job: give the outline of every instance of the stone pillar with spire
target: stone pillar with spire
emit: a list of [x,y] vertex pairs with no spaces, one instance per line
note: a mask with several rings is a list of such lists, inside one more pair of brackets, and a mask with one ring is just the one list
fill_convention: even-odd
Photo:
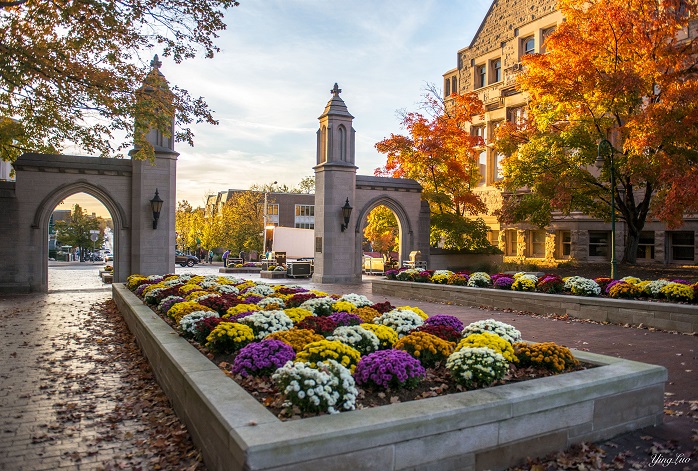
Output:
[[353,258],[357,256],[355,248],[356,237],[359,237],[356,217],[353,213],[346,227],[343,227],[342,207],[348,202],[350,206],[354,206],[356,187],[355,144],[355,131],[352,126],[353,117],[340,97],[341,90],[336,83],[331,91],[332,96],[319,119],[319,129],[317,133],[317,155],[315,171],[315,266],[313,281],[327,283],[360,282],[361,272],[355,273],[355,267],[360,266]]
[[[154,147],[154,160],[132,160],[132,217],[130,259],[132,273],[148,274],[164,274],[173,272],[175,264],[175,222],[176,200],[176,162],[179,154],[174,150],[174,115],[168,133],[152,127],[146,132],[146,141]],[[162,64],[156,54],[150,64],[151,69],[142,88],[146,93],[154,91],[152,83],[169,93],[166,80],[160,69]],[[163,202],[156,228],[154,228],[153,213],[151,202],[155,197],[156,192]],[[138,149],[137,145],[131,152],[132,156]]]

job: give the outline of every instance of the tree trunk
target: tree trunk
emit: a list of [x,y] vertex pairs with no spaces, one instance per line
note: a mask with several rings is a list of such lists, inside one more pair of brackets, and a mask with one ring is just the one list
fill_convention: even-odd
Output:
[[617,194],[616,203],[622,219],[626,222],[627,228],[627,234],[623,254],[623,263],[634,264],[636,263],[640,234],[645,224],[649,209],[653,191],[651,183],[646,185],[642,198],[636,205],[635,200],[635,196],[632,184],[625,180],[624,185],[626,193],[623,199]]

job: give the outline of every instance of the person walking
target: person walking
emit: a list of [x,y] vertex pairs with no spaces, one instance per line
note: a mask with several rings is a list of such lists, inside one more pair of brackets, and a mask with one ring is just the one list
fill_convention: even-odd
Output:
[[231,250],[226,250],[223,254],[222,256],[223,264],[224,267],[227,267],[227,258],[229,257],[230,251]]
[[212,264],[213,258],[214,253],[212,249],[210,249],[208,255],[208,263],[211,264]]

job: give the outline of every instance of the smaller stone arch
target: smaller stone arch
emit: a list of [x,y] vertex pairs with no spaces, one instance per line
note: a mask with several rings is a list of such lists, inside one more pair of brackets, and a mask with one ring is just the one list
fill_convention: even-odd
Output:
[[[42,234],[48,233],[50,217],[54,210],[61,201],[77,193],[84,193],[94,197],[107,208],[111,216],[114,227],[113,237],[114,255],[114,279],[119,280],[123,270],[124,248],[128,245],[128,241],[122,240],[121,232],[129,229],[129,222],[130,218],[120,203],[112,198],[108,190],[102,186],[91,182],[85,179],[81,179],[60,185],[47,194],[37,206],[32,222],[31,228]],[[48,286],[48,266],[44,263],[41,271],[42,275],[41,286]],[[48,260],[48,245],[43,243],[40,247],[41,260]]]
[[[415,247],[415,235],[411,221],[407,211],[401,203],[390,195],[386,194],[382,194],[371,199],[364,204],[358,213],[354,229],[356,236],[357,247],[356,251],[360,259],[362,253],[361,246],[365,224],[364,222],[371,211],[378,206],[385,206],[391,210],[395,214],[398,221],[399,233],[399,257],[400,262],[405,259],[413,247]],[[359,260],[360,265],[362,260]]]

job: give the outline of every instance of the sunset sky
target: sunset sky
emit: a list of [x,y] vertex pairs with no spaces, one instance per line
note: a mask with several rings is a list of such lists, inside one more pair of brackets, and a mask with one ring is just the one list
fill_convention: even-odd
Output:
[[[456,66],[457,50],[468,46],[491,4],[491,0],[425,1],[407,0],[332,2],[317,0],[244,0],[226,15],[228,27],[218,41],[222,51],[212,59],[199,59],[178,64],[164,57],[161,69],[171,84],[187,89],[192,96],[203,96],[220,122],[219,126],[193,125],[195,147],[178,144],[177,200],[187,200],[194,206],[203,206],[205,195],[232,188],[245,189],[254,184],[277,182],[294,187],[303,177],[313,175],[318,119],[331,95],[330,91],[336,81],[343,91],[341,95],[354,119],[356,133],[356,161],[360,174],[373,174],[374,169],[383,165],[386,159],[374,149],[374,144],[393,133],[401,133],[397,110],[416,110],[427,82],[442,87],[442,74]],[[93,198],[77,200],[75,196],[56,209],[70,209],[76,200],[88,211],[104,215],[105,209],[95,207]]]

